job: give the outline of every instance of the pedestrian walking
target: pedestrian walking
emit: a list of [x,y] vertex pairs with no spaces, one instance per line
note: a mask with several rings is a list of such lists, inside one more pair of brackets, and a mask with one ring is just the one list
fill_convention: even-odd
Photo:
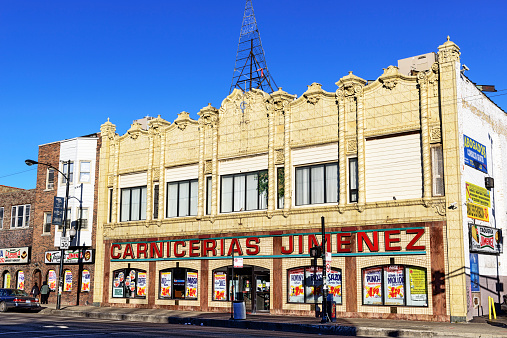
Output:
[[49,286],[48,286],[46,281],[44,281],[42,286],[41,287],[40,291],[41,295],[41,304],[48,304],[48,299],[50,291]]
[[30,294],[35,298],[37,299],[39,294],[40,294],[40,292],[37,282],[35,282]]

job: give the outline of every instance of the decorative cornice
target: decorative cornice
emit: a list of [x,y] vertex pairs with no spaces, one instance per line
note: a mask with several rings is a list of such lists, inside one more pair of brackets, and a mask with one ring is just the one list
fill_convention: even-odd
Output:
[[284,91],[279,86],[279,89],[271,94],[265,101],[266,107],[268,114],[271,112],[279,112],[284,113],[287,109],[288,105],[295,99],[295,95],[291,95]]
[[305,97],[308,103],[315,105],[319,100],[325,93],[322,89],[322,85],[315,82],[308,86],[308,90],[303,94],[303,97]]
[[102,124],[100,129],[101,131],[101,135],[102,137],[106,137],[110,140],[113,140],[116,134],[115,132],[116,130],[116,126],[109,121],[109,117],[106,122],[103,124]]
[[208,106],[204,107],[200,110],[198,114],[200,117],[198,121],[200,125],[207,125],[212,127],[216,127],[218,123],[219,119],[219,110],[211,106],[211,103],[209,103]]
[[131,128],[127,131],[127,135],[132,139],[136,141],[140,134],[145,133],[146,133],[146,131],[142,129],[142,125],[140,123],[136,122],[134,122],[131,126]]
[[174,122],[174,123],[178,128],[178,129],[182,130],[182,131],[186,129],[187,125],[192,121],[194,121],[189,117],[189,113],[184,111],[180,113],[179,112],[178,116]]
[[439,48],[438,57],[438,62],[440,63],[444,63],[454,61],[458,61],[460,57],[460,49],[454,42],[450,41],[450,37],[448,36],[446,42],[440,46],[437,48]]

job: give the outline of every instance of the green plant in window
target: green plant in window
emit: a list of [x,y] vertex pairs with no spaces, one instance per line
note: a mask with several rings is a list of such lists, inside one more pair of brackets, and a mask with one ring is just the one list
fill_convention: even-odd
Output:
[[266,171],[261,171],[263,172],[259,172],[258,178],[259,182],[259,194],[268,193],[268,172]]

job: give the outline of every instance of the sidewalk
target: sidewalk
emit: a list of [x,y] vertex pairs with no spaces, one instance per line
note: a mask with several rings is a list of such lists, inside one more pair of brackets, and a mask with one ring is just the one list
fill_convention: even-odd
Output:
[[56,310],[54,304],[50,304],[38,313],[42,314],[75,317],[81,317],[116,320],[139,321],[161,323],[201,325],[219,327],[229,327],[249,329],[305,333],[328,334],[336,334],[353,336],[374,337],[483,337],[494,338],[507,337],[507,318],[499,317],[494,323],[490,323],[484,318],[476,318],[473,322],[456,324],[450,323],[391,320],[357,318],[337,319],[336,323],[320,324],[319,318],[291,316],[277,316],[266,314],[247,315],[247,320],[230,320],[230,313],[217,313],[152,309],[81,306],[65,306],[60,310]]

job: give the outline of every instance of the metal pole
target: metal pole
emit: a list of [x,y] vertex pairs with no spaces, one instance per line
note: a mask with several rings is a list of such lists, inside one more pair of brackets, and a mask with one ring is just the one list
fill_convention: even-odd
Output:
[[324,216],[321,216],[322,239],[322,257],[323,261],[322,282],[322,297],[323,295],[322,304],[322,318],[321,323],[326,323],[327,321],[327,291],[326,268],[326,246],[325,229],[325,225]]
[[234,318],[234,310],[233,306],[234,296],[234,242],[232,242],[232,265],[231,284],[231,318],[229,319],[233,320]]
[[[59,279],[59,284],[58,289],[56,309],[59,310],[61,309],[61,296],[63,289],[63,279],[64,275],[63,273],[64,259],[65,249],[60,248],[60,256]],[[65,207],[64,214],[64,218],[62,236],[63,239],[66,235],[67,213],[69,196],[70,178],[70,167],[71,161],[69,160],[65,162],[67,165],[66,189]]]

